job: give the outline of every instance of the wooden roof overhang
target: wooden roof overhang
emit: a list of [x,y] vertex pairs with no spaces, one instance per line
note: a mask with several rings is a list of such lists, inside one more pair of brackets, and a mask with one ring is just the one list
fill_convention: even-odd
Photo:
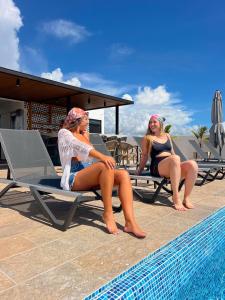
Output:
[[0,67],[0,98],[23,101],[40,103],[45,104],[50,104],[67,108],[68,111],[72,107],[79,107],[85,110],[90,110],[103,108],[116,107],[133,104],[134,102],[94,91],[81,88],[58,82],[31,75],[17,71]]

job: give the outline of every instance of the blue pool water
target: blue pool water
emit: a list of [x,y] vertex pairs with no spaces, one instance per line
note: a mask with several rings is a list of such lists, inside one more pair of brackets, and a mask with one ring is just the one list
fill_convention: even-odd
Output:
[[177,299],[181,300],[188,299],[203,300],[201,299],[218,300],[225,299],[225,207],[224,207],[166,245],[148,256],[132,267],[128,270],[121,274],[105,285],[85,298],[87,300],[114,300],[118,299],[123,300],[156,300]]
[[185,286],[180,290],[178,296],[177,294],[177,299],[182,300],[204,300],[208,299],[215,300],[220,300],[225,299],[225,241],[218,248],[213,255],[209,256],[202,265],[189,280]]

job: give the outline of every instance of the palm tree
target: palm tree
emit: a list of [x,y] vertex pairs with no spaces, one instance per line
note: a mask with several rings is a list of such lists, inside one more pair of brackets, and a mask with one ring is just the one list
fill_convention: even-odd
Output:
[[206,136],[208,129],[206,126],[199,126],[197,130],[192,130],[193,135],[196,137],[199,142],[200,147],[202,147],[202,144],[203,140],[206,140]]
[[169,124],[165,126],[164,131],[164,132],[169,133],[170,133],[170,132],[172,125]]

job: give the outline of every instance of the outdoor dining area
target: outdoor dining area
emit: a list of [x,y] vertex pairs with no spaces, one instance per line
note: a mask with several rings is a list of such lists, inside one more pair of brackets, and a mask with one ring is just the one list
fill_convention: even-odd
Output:
[[141,155],[141,146],[139,142],[139,145],[135,139],[136,138],[130,138],[126,136],[108,135],[103,135],[101,136],[104,142],[106,147],[110,153],[112,157],[114,157],[117,164],[117,166],[125,167],[136,166],[139,164]]

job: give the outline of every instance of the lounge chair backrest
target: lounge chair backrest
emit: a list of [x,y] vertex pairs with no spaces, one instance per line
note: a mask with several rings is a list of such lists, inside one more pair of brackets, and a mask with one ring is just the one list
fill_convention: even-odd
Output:
[[90,141],[93,145],[98,144],[104,144],[102,137],[101,138],[100,134],[96,133],[90,133],[89,137],[90,139]]
[[104,154],[104,155],[111,156],[111,155],[104,142],[102,138],[99,134],[93,134],[95,133],[91,134],[90,135],[90,141],[96,150]]
[[203,145],[204,144],[206,148],[208,148],[211,153],[212,153],[213,157],[214,158],[220,160],[222,160],[222,158],[217,150],[211,143],[207,141],[203,141]]
[[133,136],[133,138],[136,142],[139,147],[141,148],[142,145],[141,145],[143,137],[135,136]]
[[201,156],[202,159],[206,159],[206,160],[208,159],[208,155],[202,150],[198,143],[194,140],[189,140],[189,142],[193,147],[199,156]]
[[55,176],[56,174],[55,170],[50,157],[45,146],[40,134],[38,130],[26,130],[4,129],[0,129],[0,142],[12,175],[13,179],[18,181],[21,179],[29,178],[29,179],[42,177],[43,176]]
[[185,161],[189,159],[188,158],[183,152],[179,146],[177,145],[176,140],[173,139],[172,142],[174,151],[176,155],[180,156],[181,161]]

